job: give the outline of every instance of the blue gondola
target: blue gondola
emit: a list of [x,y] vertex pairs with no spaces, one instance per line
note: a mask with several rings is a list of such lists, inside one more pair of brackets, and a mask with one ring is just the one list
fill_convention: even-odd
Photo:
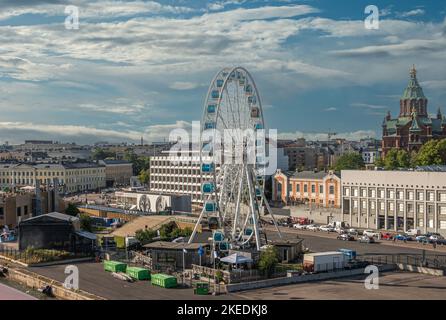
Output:
[[261,194],[262,194],[260,189],[258,188],[256,188],[256,196],[261,196]]
[[261,123],[257,123],[256,125],[255,123],[255,129],[258,130],[263,129],[263,125]]
[[256,104],[256,97],[254,96],[249,96],[248,98],[248,102],[251,104]]
[[217,206],[215,202],[213,201],[207,201],[205,204],[205,211],[208,212],[215,212],[217,208]]
[[245,230],[245,234],[246,236],[250,236],[253,232],[252,228],[248,228],[246,229]]
[[219,231],[215,231],[213,234],[213,240],[216,242],[220,242],[224,241],[224,235],[223,233]]
[[248,83],[245,87],[245,91],[247,94],[251,94],[253,90],[252,91],[252,86],[249,84]]
[[226,242],[220,242],[218,246],[219,247],[219,251],[228,251],[229,249],[229,244]]
[[216,109],[216,105],[208,105],[207,112],[210,113],[215,113]]
[[203,182],[202,188],[202,192],[205,193],[210,193],[214,192],[215,188],[213,183],[211,182],[205,182],[204,184]]
[[215,129],[215,122],[206,122],[205,125],[205,129]]
[[211,164],[202,164],[202,172],[213,172],[214,168],[214,167],[213,163],[209,163]]
[[217,82],[217,87],[220,88],[223,86],[224,82],[224,80],[220,79],[218,79]]
[[220,96],[220,92],[217,90],[213,90],[211,94],[212,98],[214,99],[218,99]]

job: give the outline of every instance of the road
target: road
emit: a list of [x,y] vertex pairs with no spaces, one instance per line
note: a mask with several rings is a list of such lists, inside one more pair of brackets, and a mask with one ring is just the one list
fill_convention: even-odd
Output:
[[4,284],[0,283],[0,300],[36,300],[38,299],[34,297]]
[[[79,270],[79,285],[80,289],[97,295],[107,299],[116,300],[126,300],[130,299],[145,300],[158,300],[162,299],[173,300],[187,300],[231,299],[231,296],[225,295],[214,296],[210,295],[204,296],[194,295],[193,289],[178,289],[167,289],[151,285],[149,281],[138,281],[133,283],[129,283],[115,278],[108,272],[104,271],[102,263],[87,262],[75,264]],[[31,267],[29,270],[56,280],[60,282],[64,282],[65,278],[64,272],[66,265],[53,265],[55,266],[37,267]]]

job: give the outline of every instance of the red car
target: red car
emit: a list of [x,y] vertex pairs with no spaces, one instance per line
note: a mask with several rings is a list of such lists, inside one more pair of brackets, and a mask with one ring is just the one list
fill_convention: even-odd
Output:
[[384,233],[381,235],[381,239],[384,240],[391,240],[393,239],[393,235],[389,233]]

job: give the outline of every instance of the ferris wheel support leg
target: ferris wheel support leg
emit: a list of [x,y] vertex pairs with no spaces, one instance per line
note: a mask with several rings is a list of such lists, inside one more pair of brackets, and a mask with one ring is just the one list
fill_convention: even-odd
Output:
[[232,238],[235,239],[236,229],[239,217],[240,204],[241,198],[241,192],[243,184],[244,174],[244,167],[242,167],[242,171],[239,178],[240,180],[238,192],[237,197],[236,208],[235,215],[233,223]]
[[271,216],[275,227],[277,232],[278,232],[279,237],[282,238],[282,234],[278,227],[278,225],[274,215],[270,206],[266,198],[264,192],[262,197],[263,201],[264,202],[268,212],[269,212]]
[[203,208],[195,225],[192,233],[188,241],[188,244],[191,244],[196,234],[198,227],[200,224],[204,214],[205,210],[205,205],[203,205]]
[[249,170],[247,168],[246,172],[246,175],[248,184],[250,201],[250,206],[253,220],[254,234],[255,232],[256,242],[256,247],[259,252],[260,250],[260,239],[259,234],[258,223],[256,215],[254,203],[254,199],[253,195],[255,194],[255,190],[253,187],[251,176]]

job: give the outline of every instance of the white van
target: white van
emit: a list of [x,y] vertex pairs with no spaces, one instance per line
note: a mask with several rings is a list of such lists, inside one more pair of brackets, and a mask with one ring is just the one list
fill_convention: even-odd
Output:
[[421,235],[421,231],[418,229],[410,229],[405,233],[408,235],[413,236],[417,236]]
[[363,235],[365,235],[369,237],[378,238],[380,237],[380,234],[377,232],[373,230],[372,230],[368,229],[370,230],[365,230],[363,231]]

